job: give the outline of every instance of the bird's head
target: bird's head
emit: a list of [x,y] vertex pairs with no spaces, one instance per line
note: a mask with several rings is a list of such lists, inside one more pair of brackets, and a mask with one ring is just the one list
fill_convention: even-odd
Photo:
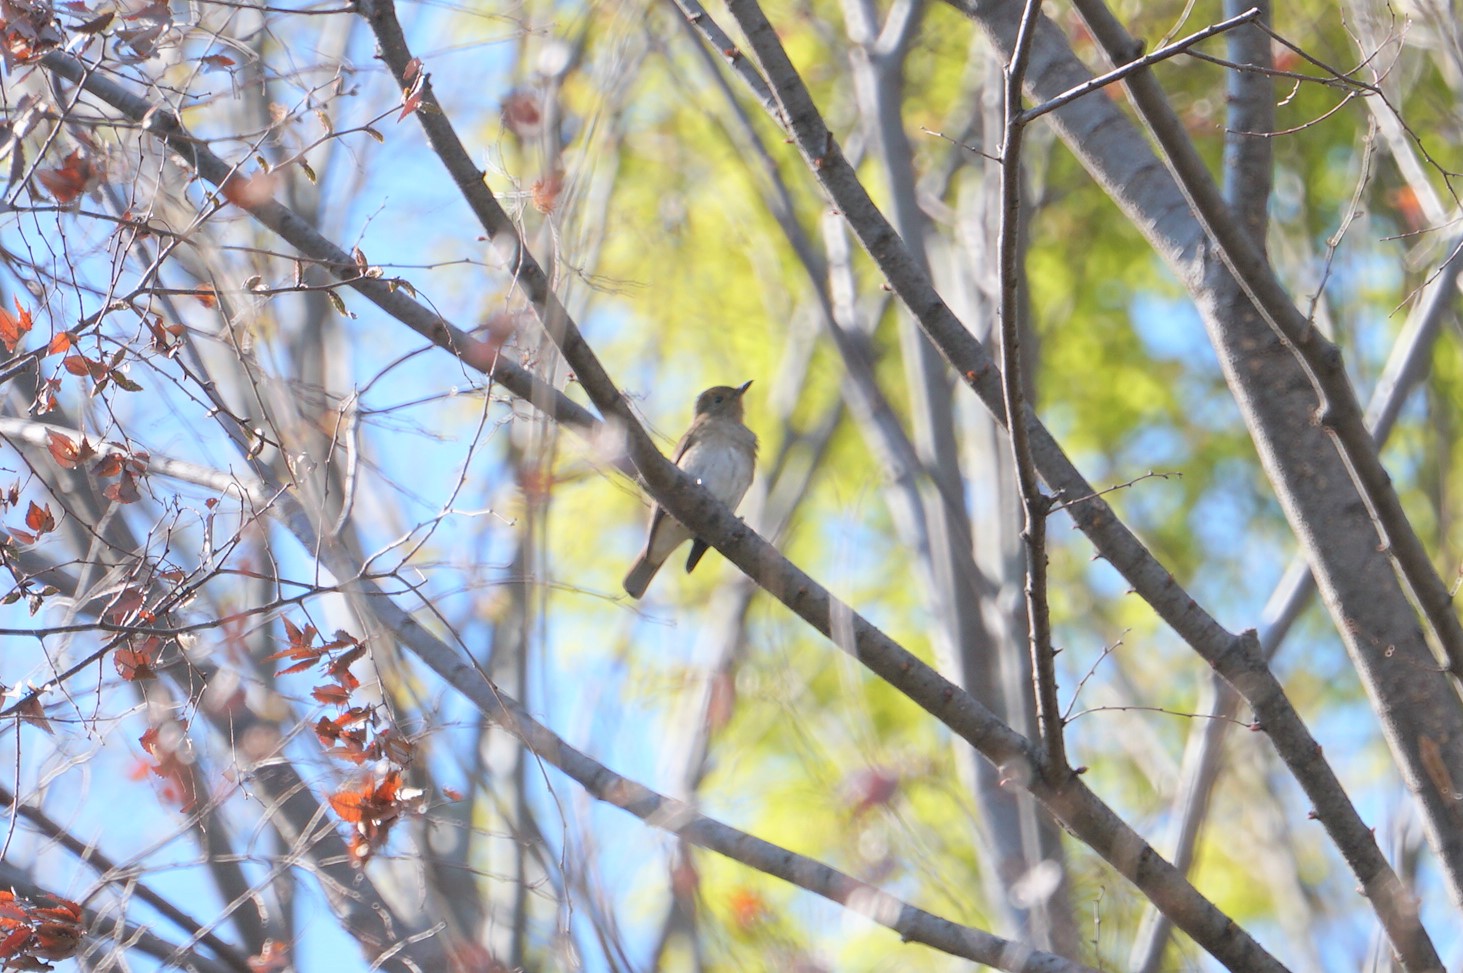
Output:
[[701,393],[696,400],[695,413],[697,417],[707,415],[731,418],[740,421],[743,416],[743,396],[752,383],[750,380],[738,387],[716,386],[708,389]]

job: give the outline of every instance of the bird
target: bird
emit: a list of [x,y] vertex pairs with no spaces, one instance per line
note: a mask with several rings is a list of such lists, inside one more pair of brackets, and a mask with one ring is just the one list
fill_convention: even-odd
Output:
[[[757,437],[743,422],[743,397],[751,384],[750,380],[738,387],[716,386],[705,390],[696,399],[693,422],[674,450],[672,461],[706,488],[731,510],[735,510],[751,483],[756,462]],[[657,504],[652,509],[645,546],[623,581],[624,590],[633,598],[641,598],[650,582],[671,553],[688,539],[694,541],[686,563],[686,572],[690,574],[709,546]]]

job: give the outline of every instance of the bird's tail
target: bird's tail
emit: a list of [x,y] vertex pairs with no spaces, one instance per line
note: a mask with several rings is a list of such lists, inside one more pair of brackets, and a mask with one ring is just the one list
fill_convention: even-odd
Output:
[[698,538],[693,538],[693,543],[685,567],[686,573],[691,573],[709,548],[705,542]]
[[640,556],[623,580],[623,586],[626,592],[633,598],[639,599],[643,596],[650,582],[663,564],[663,559],[656,561],[651,561],[648,550]]

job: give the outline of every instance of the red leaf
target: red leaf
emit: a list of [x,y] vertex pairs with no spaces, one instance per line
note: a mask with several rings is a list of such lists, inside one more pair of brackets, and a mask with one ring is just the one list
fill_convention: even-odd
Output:
[[109,477],[118,475],[123,469],[123,460],[120,453],[109,453],[92,467],[92,474],[101,477]]
[[[411,85],[403,92],[403,99],[402,108],[397,119],[398,123],[420,108],[423,100],[425,84],[427,77],[426,73],[420,71],[420,62],[414,59],[409,66],[406,76]],[[412,71],[412,65],[416,65],[416,70]]]
[[312,697],[323,704],[330,705],[344,705],[348,703],[350,698],[350,693],[341,687],[329,685],[322,685],[316,687],[312,692]]
[[62,42],[62,36],[57,28],[54,11],[50,3],[42,0],[8,0],[3,6],[3,25],[5,29],[0,40],[4,44],[3,55],[7,66],[31,60]]
[[336,719],[336,725],[344,728],[367,720],[371,716],[371,712],[367,707],[356,706],[339,715]]
[[325,751],[325,755],[331,758],[342,760],[361,767],[366,761],[368,756],[359,741],[347,737],[343,745],[331,748]]
[[126,504],[136,502],[140,499],[136,478],[132,473],[126,472],[114,483],[104,488],[102,492],[105,497],[119,503]]
[[313,668],[316,660],[312,658],[305,661],[278,671],[274,674],[278,676],[293,674]]
[[56,395],[60,388],[60,378],[47,378],[39,385],[33,407],[37,415],[43,415],[56,410],[58,406]]
[[313,661],[319,658],[320,653],[313,648],[290,648],[273,653],[265,657],[262,661],[275,661],[286,658],[293,659],[307,658]]
[[0,940],[0,957],[9,959],[18,955],[21,951],[23,946],[28,942],[32,935],[31,930],[26,926],[21,926]]
[[180,338],[185,330],[184,325],[176,324],[164,326],[159,318],[148,322],[148,327],[152,335],[152,346],[155,351],[171,356],[175,354],[180,343]]
[[259,174],[252,176],[236,175],[230,177],[221,188],[222,194],[227,201],[246,209],[265,203],[272,199],[275,181],[274,174]]
[[115,11],[108,11],[88,21],[72,28],[73,32],[85,34],[96,34],[101,32],[109,26],[115,17]]
[[0,342],[4,343],[8,352],[14,352],[24,335],[30,331],[33,325],[32,317],[29,311],[21,306],[15,298],[16,315],[12,315],[0,305]]
[[73,375],[84,376],[91,374],[93,366],[101,363],[95,363],[81,354],[67,356],[62,363],[64,368]]
[[82,195],[98,176],[98,172],[90,159],[82,155],[82,151],[78,148],[70,153],[59,168],[38,171],[37,177],[49,193],[62,205],[68,204]]
[[38,697],[34,695],[29,695],[17,706],[17,712],[23,721],[39,728],[48,734],[55,735]]
[[395,804],[398,798],[401,785],[401,774],[397,771],[390,771],[375,792],[373,796],[376,801],[381,804]]
[[36,910],[40,913],[77,920],[81,919],[81,906],[76,902],[47,893],[42,897],[58,904],[56,908],[43,908]]
[[38,506],[35,502],[31,501],[25,517],[25,524],[38,534],[43,534],[55,529],[56,523],[48,504],[43,508]]
[[[114,665],[119,675],[126,681],[138,681],[156,678],[157,674],[154,667],[156,660],[157,639],[153,637],[144,641],[141,649],[120,647],[114,650]],[[166,771],[159,768],[153,768],[161,776],[166,776]]]
[[64,469],[74,469],[81,461],[81,449],[73,440],[63,434],[48,430],[47,434],[48,442],[48,450],[55,461]]
[[364,646],[358,645],[333,660],[328,668],[328,672],[332,675],[339,675],[347,671],[350,665],[364,657],[366,650]]
[[333,721],[322,716],[314,727],[314,731],[322,744],[331,743],[340,737],[340,730]]
[[172,23],[172,13],[169,4],[162,2],[156,2],[124,16],[125,20],[138,22],[145,21],[157,23]]
[[51,922],[40,925],[36,932],[37,941],[31,950],[33,956],[44,961],[53,962],[69,958],[74,955],[81,941],[83,931],[76,923],[70,922],[59,923]]
[[145,598],[143,591],[136,587],[129,587],[118,594],[114,600],[108,605],[105,614],[106,620],[113,624],[120,624],[126,621],[145,604]]
[[388,759],[400,766],[405,767],[410,764],[414,755],[414,744],[398,733],[390,732],[383,736],[381,741],[384,754]]
[[344,822],[351,823],[359,823],[362,819],[363,809],[368,799],[369,785],[359,790],[343,790],[329,796],[329,802]]
[[317,648],[313,646],[318,635],[318,631],[313,624],[308,624],[302,629],[295,625],[286,618],[282,619],[291,647],[297,649],[309,649],[318,656],[323,651],[323,647]]

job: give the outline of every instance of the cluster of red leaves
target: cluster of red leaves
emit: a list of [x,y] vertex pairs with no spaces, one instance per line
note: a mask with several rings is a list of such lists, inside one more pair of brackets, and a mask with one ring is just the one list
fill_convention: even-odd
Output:
[[173,17],[170,5],[166,0],[159,0],[124,16],[128,26],[117,29],[114,34],[120,46],[117,51],[123,63],[136,63],[149,59],[157,53],[160,41],[173,25]]
[[48,0],[0,0],[0,52],[7,68],[35,60],[47,51],[60,45],[63,40],[54,11]]
[[[190,813],[197,808],[199,795],[190,765],[185,724],[170,720],[162,727],[150,727],[138,740],[153,762],[142,761],[143,773],[158,777],[164,782],[160,794],[162,800],[178,805],[183,812]],[[164,726],[168,729],[167,735],[162,732]]]
[[[127,636],[126,641],[113,649],[113,662],[117,672],[125,681],[137,681],[157,678],[156,665],[164,644],[160,635],[139,632]],[[145,594],[141,588],[129,587],[114,597],[103,615],[110,624],[152,627],[157,620],[157,614],[145,607]]]
[[357,864],[364,864],[387,840],[391,827],[405,812],[420,810],[421,791],[403,787],[402,774],[414,757],[414,745],[384,719],[376,707],[357,704],[353,697],[360,683],[349,667],[365,656],[366,646],[348,633],[339,630],[331,640],[317,642],[319,635],[313,624],[301,628],[283,619],[290,647],[268,656],[268,660],[294,660],[275,675],[294,674],[319,667],[326,680],[315,686],[310,695],[322,704],[340,708],[334,716],[321,716],[313,729],[328,755],[363,768],[368,762],[383,765],[330,795],[328,801],[343,821],[351,827],[350,851]]
[[28,531],[13,527],[7,528],[10,537],[24,544],[34,544],[41,536],[54,530],[58,525],[49,503],[43,506],[39,506],[34,501],[30,501],[24,518]]
[[[33,543],[41,534],[55,529],[56,519],[49,505],[41,506],[29,500],[24,519],[29,531],[15,528],[0,529],[0,563],[10,567],[16,585],[0,599],[0,605],[11,605],[23,598],[27,598],[30,614],[34,615],[43,607],[45,598],[58,593],[55,587],[38,583],[24,572],[14,569],[5,548],[14,542]],[[13,482],[8,489],[0,492],[0,511],[7,511],[18,506],[21,500],[20,485]]]
[[[63,433],[48,429],[48,450],[53,460],[64,469],[75,469],[96,458],[90,469],[91,475],[100,480],[113,480],[102,487],[101,494],[117,503],[128,504],[140,499],[138,480],[147,472],[149,456],[143,451],[128,452],[116,447],[98,458],[98,452],[83,435],[79,443]],[[17,543],[31,546],[58,527],[58,519],[50,504],[29,500],[23,516],[24,528],[9,525],[0,529],[0,544]],[[152,677],[152,667],[161,644],[157,638],[149,637],[140,640],[134,639],[114,656],[118,670],[127,680]],[[35,614],[42,606],[44,598],[56,592],[54,588],[39,589],[23,579],[17,586],[0,598],[0,604],[9,605],[24,597],[28,598],[31,613]],[[8,491],[0,492],[0,510],[17,508],[21,500],[19,485],[12,485]],[[148,625],[155,620],[149,613],[133,619],[137,624]],[[111,619],[120,625],[123,619]]]
[[123,372],[120,368],[126,358],[127,348],[119,348],[109,357],[99,355],[94,359],[75,349],[76,336],[69,332],[59,332],[48,347],[47,354],[66,353],[61,365],[68,373],[80,377],[90,377],[94,383],[92,395],[100,394],[109,384],[114,384],[126,391],[139,392],[143,388]]
[[42,897],[47,904],[33,902],[10,891],[0,891],[0,962],[6,970],[42,971],[51,969],[50,963],[70,958],[76,953],[85,932],[80,904],[50,895]]
[[[150,455],[144,451],[127,451],[113,449],[100,457],[90,470],[92,476],[103,479],[117,478],[101,490],[104,496],[118,503],[133,503],[140,499],[137,479],[147,472]],[[97,455],[97,451],[84,436],[79,444],[65,434],[48,430],[48,449],[54,461],[64,469],[76,469]]]
[[[294,664],[276,672],[276,677],[305,671],[319,665],[331,682],[318,687],[316,691],[333,688],[331,684],[343,690],[347,695],[359,687],[359,681],[348,668],[365,656],[365,647],[359,640],[340,630],[333,640],[316,645],[315,641],[319,636],[318,630],[311,624],[302,629],[287,619],[282,619],[290,646],[267,657],[265,661],[294,660]],[[331,655],[339,649],[347,650],[337,655]],[[321,699],[322,703],[336,701]]]
[[163,325],[162,318],[158,317],[147,323],[151,336],[151,346],[154,351],[168,358],[174,358],[181,349],[182,337],[187,329],[181,324]]
[[[79,377],[90,378],[94,383],[91,395],[101,394],[110,384],[129,392],[140,392],[143,388],[121,368],[127,357],[127,349],[119,348],[109,356],[97,353],[94,359],[78,349],[81,337],[74,331],[61,331],[56,333],[47,346],[44,356],[63,354],[61,365],[65,372]],[[0,306],[0,341],[8,353],[14,353],[34,325],[31,310],[21,305],[17,297],[14,314]],[[150,347],[156,353],[172,359],[179,351],[186,328],[179,324],[165,325],[159,317],[146,322],[150,337]],[[34,405],[36,414],[45,414],[57,408],[56,396],[61,387],[61,379],[52,377],[41,382]]]
[[353,787],[344,787],[329,796],[329,802],[341,819],[351,826],[350,852],[356,864],[364,864],[387,840],[391,828],[405,811],[419,809],[421,794],[413,789],[403,788],[401,771],[393,767],[378,779],[375,775],[366,775]]
[[[56,333],[47,346],[45,356],[63,354],[62,367],[72,375],[91,378],[97,383],[94,393],[99,392],[110,382],[131,393],[143,388],[119,370],[126,358],[126,348],[119,348],[109,357],[98,354],[95,360],[78,350],[79,336],[73,331],[61,331]],[[21,305],[17,297],[15,301],[16,314],[12,314],[0,306],[0,341],[9,353],[13,353],[33,327],[34,323],[30,310]],[[153,349],[170,357],[174,354],[179,336],[184,332],[180,325],[165,326],[159,320],[149,323]]]

